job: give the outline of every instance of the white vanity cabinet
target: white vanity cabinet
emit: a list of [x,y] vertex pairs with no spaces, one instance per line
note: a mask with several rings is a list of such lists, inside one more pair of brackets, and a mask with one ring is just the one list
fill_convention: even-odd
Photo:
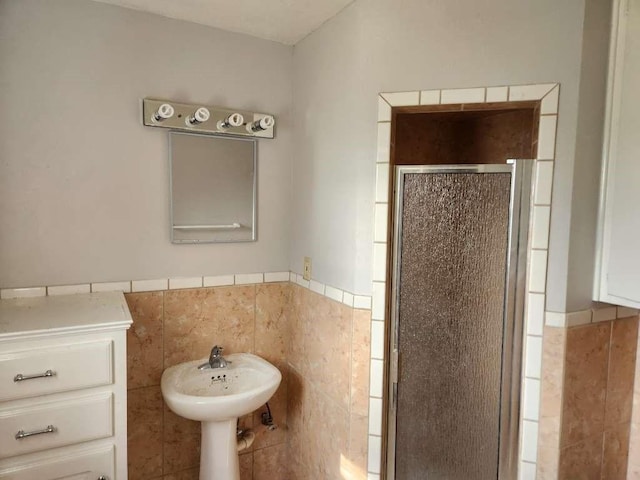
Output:
[[594,293],[596,300],[640,309],[640,0],[615,0],[614,4],[610,56],[607,111],[602,179],[599,239],[597,253],[597,264]]
[[110,292],[75,295],[0,300],[0,479],[23,480],[123,480],[127,479],[126,396],[126,330],[132,322],[123,293]]

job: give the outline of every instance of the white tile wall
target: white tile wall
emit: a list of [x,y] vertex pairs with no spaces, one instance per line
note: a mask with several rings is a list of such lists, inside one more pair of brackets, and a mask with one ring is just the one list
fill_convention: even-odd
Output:
[[446,89],[441,91],[441,104],[475,103],[481,103],[485,101],[485,88],[471,88],[469,89]]
[[388,204],[384,203],[379,203],[375,205],[374,218],[374,242],[386,242],[387,240],[388,208]]
[[126,293],[131,292],[131,284],[130,280],[125,282],[109,282],[91,283],[91,292],[99,292],[120,291]]
[[508,87],[488,87],[486,94],[486,102],[506,102],[508,98]]
[[534,199],[536,205],[551,205],[553,172],[553,162],[536,162],[535,201]]
[[188,278],[184,277],[182,278],[169,278],[169,289],[179,289],[198,288],[203,286],[203,277],[190,277]]
[[527,334],[541,336],[543,335],[544,318],[545,298],[545,294],[529,293],[527,297]]
[[385,282],[373,282],[373,290],[372,319],[377,320],[385,320],[385,298],[386,286]]
[[344,292],[343,297],[343,303],[348,306],[353,307],[354,303],[354,295],[348,292]]
[[509,101],[521,101],[540,100],[550,91],[558,85],[556,84],[537,84],[533,85],[511,86],[509,90]]
[[559,86],[556,85],[542,100],[541,105],[541,109],[540,111],[541,115],[556,114],[558,113],[559,91]]
[[168,288],[168,279],[154,279],[150,280],[135,280],[131,282],[132,292],[154,291],[167,290]]
[[420,92],[420,105],[434,105],[440,103],[440,90],[428,90]]
[[353,297],[353,307],[357,309],[367,309],[367,310],[371,309],[371,297],[369,296],[355,295]]
[[538,421],[540,405],[540,380],[531,378],[524,378],[524,391],[523,396],[524,400],[523,411],[523,419]]
[[381,203],[386,203],[388,199],[389,191],[388,192],[389,172],[390,167],[388,163],[379,163],[376,167],[376,176],[377,180],[376,185],[376,196],[375,201]]
[[207,276],[203,277],[203,286],[206,287],[229,286],[234,284],[234,275],[224,275],[220,276]]
[[379,96],[378,101],[378,122],[387,122],[391,120],[391,107],[386,100]]
[[380,472],[381,459],[382,455],[381,446],[381,437],[372,435],[369,436],[368,469],[369,473],[379,474]]
[[383,361],[376,359],[371,359],[370,376],[370,397],[381,398],[383,395]]
[[540,116],[537,159],[553,159],[555,156],[555,144],[556,130],[557,116],[554,115]]
[[526,336],[525,356],[525,376],[531,378],[535,378],[539,379],[541,375],[542,345],[542,338],[535,336]]
[[537,461],[538,423],[532,421],[524,420],[522,423],[522,435],[521,458],[522,460],[534,463]]
[[518,480],[536,480],[536,464],[527,462],[520,462],[519,474],[518,475]]
[[380,95],[386,100],[389,105],[394,106],[408,106],[419,105],[419,91],[408,91],[406,92],[399,92],[381,93]]
[[369,434],[378,436],[382,435],[382,398],[370,398],[369,407]]
[[378,123],[378,134],[377,163],[388,163],[390,159],[390,147],[391,127],[391,123]]
[[550,220],[550,206],[536,206],[533,208],[532,229],[531,238],[532,248],[539,249],[548,249]]
[[529,291],[543,293],[545,292],[547,265],[547,250],[531,250],[530,254],[529,275]]
[[371,323],[371,358],[382,359],[384,358],[384,321],[373,320]]
[[264,283],[279,282],[285,282],[289,281],[290,276],[290,272],[264,272]]
[[46,287],[30,287],[28,288],[9,288],[0,290],[0,299],[21,298],[26,298],[46,296]]
[[329,298],[338,302],[342,303],[343,301],[344,292],[341,290],[327,285],[325,289],[325,295]]
[[90,293],[91,289],[89,284],[79,284],[77,285],[69,285],[55,286],[47,287],[47,295],[51,296]]
[[264,283],[264,277],[263,273],[252,273],[248,274],[235,274],[235,285],[251,284]]
[[375,243],[373,250],[373,280],[383,282],[386,280],[387,252],[386,243]]
[[319,282],[312,280],[310,280],[309,290],[313,291],[321,295],[325,295],[325,285]]

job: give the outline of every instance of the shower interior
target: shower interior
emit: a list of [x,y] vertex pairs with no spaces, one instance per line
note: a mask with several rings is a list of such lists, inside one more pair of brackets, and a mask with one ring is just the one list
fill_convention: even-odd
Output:
[[394,108],[392,114],[391,163],[395,166],[391,181],[393,207],[390,212],[390,236],[387,314],[389,361],[386,382],[386,479],[516,479],[524,297],[532,160],[506,162],[511,158],[535,158],[539,111],[539,102],[513,102],[506,104],[462,105]]

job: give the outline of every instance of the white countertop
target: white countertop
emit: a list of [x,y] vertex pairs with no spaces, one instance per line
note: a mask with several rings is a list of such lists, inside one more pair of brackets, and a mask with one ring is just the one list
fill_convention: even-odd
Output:
[[74,332],[80,332],[129,327],[132,321],[123,292],[95,293],[0,300],[0,340],[36,336],[47,334]]

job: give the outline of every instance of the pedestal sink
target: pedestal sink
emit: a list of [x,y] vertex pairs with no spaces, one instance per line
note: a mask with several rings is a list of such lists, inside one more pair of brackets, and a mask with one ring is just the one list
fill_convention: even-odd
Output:
[[167,406],[176,414],[202,423],[201,444],[200,480],[239,480],[239,469],[236,438],[236,430],[237,418],[255,410],[268,401],[278,388],[282,377],[280,371],[267,361],[255,355],[247,353],[238,353],[227,356],[228,367],[199,370],[197,367],[208,359],[203,359],[184,363],[170,367],[163,372],[161,382],[161,390]]

